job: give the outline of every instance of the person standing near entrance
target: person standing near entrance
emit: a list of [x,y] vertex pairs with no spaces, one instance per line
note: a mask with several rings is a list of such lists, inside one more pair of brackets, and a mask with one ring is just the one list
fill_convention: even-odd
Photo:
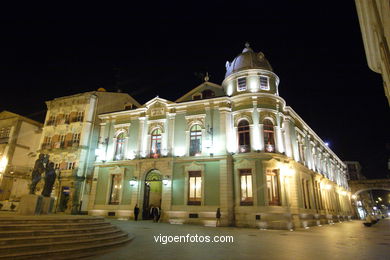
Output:
[[134,220],[137,221],[138,220],[139,210],[138,204],[136,204],[134,208]]
[[156,222],[160,222],[159,221],[161,214],[161,209],[159,205],[158,207],[156,207],[157,214],[156,218]]
[[216,226],[219,226],[220,225],[220,221],[221,215],[220,208],[218,208],[216,213],[216,217],[217,221],[216,222]]

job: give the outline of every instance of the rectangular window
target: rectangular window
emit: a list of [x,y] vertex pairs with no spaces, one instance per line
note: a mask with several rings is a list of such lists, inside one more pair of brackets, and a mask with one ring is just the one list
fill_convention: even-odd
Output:
[[68,162],[66,168],[68,170],[74,169],[75,167],[75,162]]
[[111,177],[111,186],[110,191],[109,204],[116,205],[118,205],[120,201],[120,194],[122,190],[122,175],[120,174],[112,174]]
[[76,133],[78,134],[73,134],[72,139],[72,145],[76,146],[79,145],[80,139],[80,133]]
[[241,198],[240,205],[251,206],[253,205],[253,200],[252,181],[252,176],[251,169],[240,169],[239,172],[240,179],[241,193]]
[[267,191],[269,203],[269,205],[274,205],[279,206],[280,204],[280,200],[279,175],[277,170],[267,170],[266,176],[267,186]]
[[201,190],[202,186],[201,173],[200,171],[190,171],[189,173],[188,192],[188,205],[201,205]]
[[259,78],[260,84],[260,89],[263,90],[268,90],[270,89],[269,84],[269,78],[264,76],[260,76]]
[[246,83],[246,79],[244,76],[243,78],[239,78],[237,81],[237,87],[238,91],[245,91],[247,88]]
[[302,179],[302,186],[303,196],[304,204],[304,208],[308,209],[312,209],[311,208],[309,193],[309,181]]
[[83,118],[84,112],[77,112],[76,122],[82,122],[83,120]]

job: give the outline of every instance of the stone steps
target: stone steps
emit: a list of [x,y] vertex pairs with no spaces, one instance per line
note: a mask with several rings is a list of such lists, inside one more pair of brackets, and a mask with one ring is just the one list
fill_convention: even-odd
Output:
[[55,233],[50,235],[38,235],[26,236],[12,237],[0,238],[0,249],[6,245],[19,245],[43,243],[61,241],[73,241],[83,239],[92,239],[98,236],[107,236],[109,235],[123,233],[120,229],[116,228],[112,228],[114,229],[109,229],[104,231],[98,230],[98,232],[90,232],[78,234],[76,237],[74,233],[67,234],[63,234],[59,235]]
[[109,230],[116,229],[116,227],[108,225],[109,226],[97,227],[91,227],[67,229],[57,229],[35,230],[26,230],[0,231],[0,238],[7,238],[23,236],[38,236],[51,235],[58,234],[56,235],[65,234],[81,234],[86,232],[93,233],[91,232],[96,232],[104,230]]
[[0,259],[11,259],[15,260],[24,259],[49,259],[53,260],[62,259],[77,259],[90,256],[99,255],[113,249],[118,246],[121,246],[131,241],[134,237],[126,237],[119,240],[103,243],[99,243],[91,245],[75,246],[71,248],[53,249],[49,250],[45,249],[38,250],[33,252],[21,252],[10,254],[0,255]]
[[105,219],[100,217],[74,216],[58,216],[54,215],[49,217],[36,217],[38,216],[24,217],[16,216],[13,218],[4,218],[0,217],[0,259],[73,259],[101,254],[114,247],[122,245],[134,239],[113,225],[103,220]]
[[0,231],[15,230],[34,230],[51,229],[55,228],[56,229],[66,229],[72,227],[72,228],[83,227],[98,227],[107,225],[111,225],[108,223],[103,221],[101,222],[97,222],[87,223],[89,222],[81,223],[65,223],[45,224],[47,223],[41,224],[0,224]]

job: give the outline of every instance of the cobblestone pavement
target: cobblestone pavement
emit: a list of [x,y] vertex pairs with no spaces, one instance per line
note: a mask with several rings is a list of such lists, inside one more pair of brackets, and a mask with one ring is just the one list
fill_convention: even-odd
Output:
[[[352,221],[293,231],[261,230],[257,229],[226,227],[207,227],[191,225],[173,225],[165,223],[155,223],[148,221],[129,221],[109,220],[124,230],[135,236],[134,240],[125,246],[100,256],[91,258],[101,260],[148,259],[152,260],[163,259],[198,259],[202,260],[235,259],[313,259],[317,260],[326,259],[351,259],[355,260],[362,259],[390,259],[390,219],[384,219],[371,227],[364,227],[361,221]],[[162,244],[161,242],[155,242],[154,236],[161,235],[179,236],[204,236],[233,236],[234,243],[218,243],[214,242],[206,243],[188,243],[182,242]]]

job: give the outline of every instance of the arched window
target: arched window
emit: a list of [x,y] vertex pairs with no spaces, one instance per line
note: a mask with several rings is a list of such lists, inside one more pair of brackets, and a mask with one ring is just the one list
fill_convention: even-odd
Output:
[[123,160],[124,158],[124,153],[125,141],[125,137],[126,137],[124,132],[121,132],[121,133],[117,135],[116,142],[115,153],[114,160]]
[[202,131],[202,130],[200,126],[201,125],[196,124],[192,126],[190,130],[190,156],[200,155],[201,151]]
[[268,119],[265,119],[263,122],[264,141],[264,143],[266,152],[274,152],[275,150],[274,131],[274,127],[272,121]]
[[158,129],[153,130],[151,137],[151,157],[156,158],[157,158],[160,156],[161,152],[161,129],[158,128]]
[[238,138],[239,152],[241,153],[250,152],[250,131],[249,124],[247,120],[241,120],[238,125]]

